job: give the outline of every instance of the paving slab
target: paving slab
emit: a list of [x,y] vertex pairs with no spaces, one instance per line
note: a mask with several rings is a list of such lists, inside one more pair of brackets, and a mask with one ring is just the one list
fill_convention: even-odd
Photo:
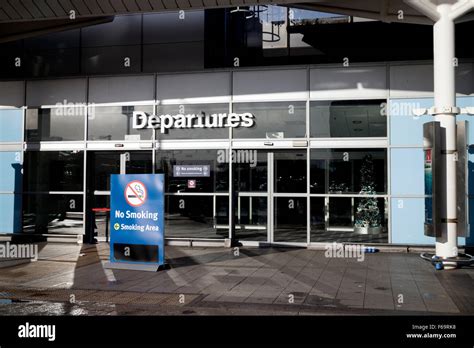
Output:
[[[211,313],[282,313],[286,311],[296,314],[303,313],[307,314],[323,312],[374,313],[391,313],[474,314],[474,268],[439,272],[416,254],[404,253],[387,253],[365,254],[363,261],[352,258],[326,258],[323,250],[311,250],[295,248],[239,248],[239,256],[234,255],[234,249],[210,247],[176,247],[168,246],[166,255],[172,269],[155,273],[126,270],[106,270],[102,264],[108,259],[108,246],[103,243],[96,245],[69,245],[54,243],[43,243],[40,248],[40,259],[36,262],[2,269],[0,276],[0,299],[24,299],[31,302],[32,310],[36,311],[46,308],[42,301],[59,301],[64,305],[52,305],[51,310],[56,313],[102,313],[106,315],[123,313],[143,315],[158,310],[164,313]],[[79,306],[69,303],[72,293],[79,302],[99,304]],[[160,306],[147,309],[145,305]],[[184,294],[185,304],[179,301]],[[173,310],[169,306],[180,307]]]

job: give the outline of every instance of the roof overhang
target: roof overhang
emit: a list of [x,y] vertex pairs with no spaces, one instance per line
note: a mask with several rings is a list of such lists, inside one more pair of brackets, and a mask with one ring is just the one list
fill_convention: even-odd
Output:
[[[40,1],[28,0],[18,0],[14,1],[0,0],[0,23],[60,19],[74,21],[71,17],[72,10],[76,19],[85,18],[140,13],[147,13],[182,10],[192,10],[273,4],[293,6],[327,12],[357,16],[385,21],[424,24],[432,23],[436,13],[431,14],[424,11],[431,5],[436,5],[442,3],[460,3],[459,11],[463,11],[466,4],[472,9],[474,5],[474,0],[334,0],[330,1],[312,0],[195,0],[44,0]],[[468,17],[472,19],[472,14]]]
[[[436,11],[436,6],[443,3],[452,4],[454,18],[460,22],[474,19],[474,0],[334,0],[330,1],[314,0],[168,0],[44,0],[40,1],[30,0],[18,0],[14,1],[0,0],[0,42],[9,41],[32,36],[110,21],[116,15],[144,13],[154,13],[183,10],[197,10],[219,8],[234,8],[239,6],[272,5],[290,6],[305,9],[372,19],[387,22],[422,24],[432,25],[439,15]],[[15,23],[20,25],[11,26]]]

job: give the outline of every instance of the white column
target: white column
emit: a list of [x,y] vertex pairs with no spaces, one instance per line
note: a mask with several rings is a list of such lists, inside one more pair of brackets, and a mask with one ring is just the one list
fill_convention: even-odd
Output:
[[439,18],[434,25],[434,84],[435,120],[440,122],[441,126],[445,132],[445,142],[442,146],[443,153],[442,157],[446,160],[443,170],[442,183],[444,184],[440,191],[442,192],[441,203],[442,211],[441,216],[442,220],[441,229],[441,236],[436,238],[436,255],[443,258],[458,256],[457,241],[457,226],[456,221],[457,217],[456,202],[456,164],[455,160],[456,142],[456,114],[452,112],[456,104],[455,95],[455,85],[454,46],[455,32],[453,19],[451,17],[451,4],[442,4],[437,6],[437,11],[439,14]]

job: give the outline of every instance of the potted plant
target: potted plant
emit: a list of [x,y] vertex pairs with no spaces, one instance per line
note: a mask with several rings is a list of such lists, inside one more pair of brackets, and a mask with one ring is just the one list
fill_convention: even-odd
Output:
[[[378,234],[382,233],[381,218],[380,211],[375,197],[365,197],[361,198],[357,207],[354,228],[354,232],[360,234]],[[374,178],[375,174],[372,155],[365,155],[361,168],[361,188],[360,195],[374,195],[376,194]]]

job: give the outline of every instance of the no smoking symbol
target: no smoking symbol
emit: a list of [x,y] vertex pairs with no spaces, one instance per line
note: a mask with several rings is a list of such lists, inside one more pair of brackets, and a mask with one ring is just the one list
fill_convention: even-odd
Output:
[[125,198],[128,204],[134,207],[142,206],[145,202],[147,197],[147,191],[145,186],[142,182],[138,181],[135,180],[127,184],[124,194],[125,194]]

